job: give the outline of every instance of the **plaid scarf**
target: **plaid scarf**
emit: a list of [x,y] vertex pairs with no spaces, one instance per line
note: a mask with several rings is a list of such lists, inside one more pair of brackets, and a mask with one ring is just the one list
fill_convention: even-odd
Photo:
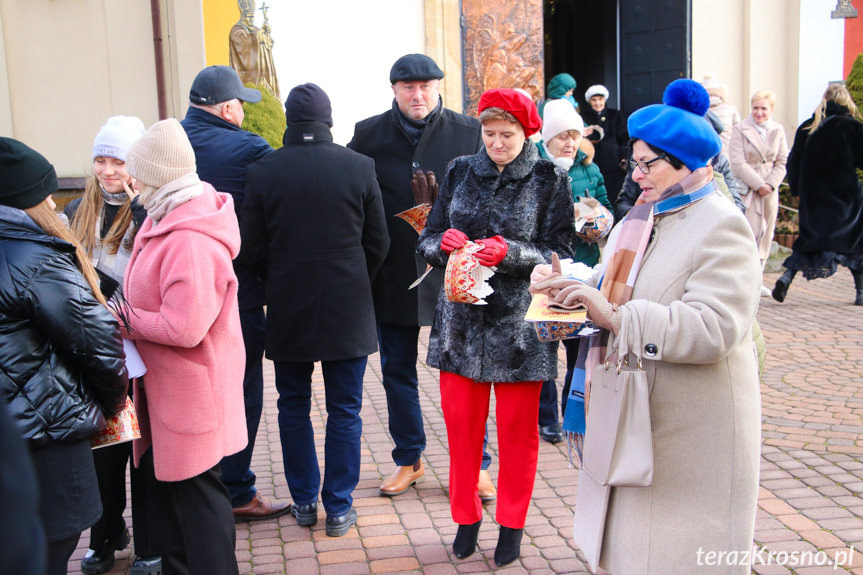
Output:
[[[639,269],[651,237],[655,218],[677,212],[717,190],[713,182],[713,168],[708,165],[689,174],[680,182],[666,189],[657,200],[645,202],[643,198],[639,199],[620,224],[621,228],[599,285],[600,292],[610,303],[622,306],[630,300]],[[571,461],[574,448],[580,465],[586,428],[586,415],[589,407],[590,387],[594,366],[604,362],[610,335],[608,330],[603,329],[581,345],[573,374],[563,425]]]

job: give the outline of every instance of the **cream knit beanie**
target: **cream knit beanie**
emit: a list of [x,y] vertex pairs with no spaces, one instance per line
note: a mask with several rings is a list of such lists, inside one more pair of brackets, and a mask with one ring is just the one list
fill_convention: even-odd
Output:
[[190,173],[196,173],[196,165],[194,151],[182,126],[176,119],[172,118],[155,123],[132,145],[127,154],[127,172],[141,183],[158,189],[175,180]]
[[564,99],[547,101],[544,111],[544,118],[541,133],[544,142],[548,142],[558,135],[566,131],[573,130],[583,134],[584,130],[584,121],[569,101]]

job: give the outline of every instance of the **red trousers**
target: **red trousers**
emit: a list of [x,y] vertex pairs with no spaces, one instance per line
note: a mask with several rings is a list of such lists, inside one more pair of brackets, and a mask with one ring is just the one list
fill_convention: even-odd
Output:
[[454,522],[461,525],[473,524],[481,519],[482,508],[477,489],[477,482],[481,464],[483,439],[489,410],[490,393],[493,384],[495,389],[499,463],[496,521],[501,525],[515,529],[523,529],[533,489],[538,457],[538,416],[541,381],[492,383],[475,381],[455,374],[441,371],[440,375],[441,401],[447,431],[450,456],[450,471],[449,482],[451,511]]

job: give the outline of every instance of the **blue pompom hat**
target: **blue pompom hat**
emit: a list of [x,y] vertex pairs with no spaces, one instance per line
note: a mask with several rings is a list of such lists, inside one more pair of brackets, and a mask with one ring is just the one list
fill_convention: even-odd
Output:
[[692,171],[706,166],[721,149],[721,141],[718,135],[704,115],[708,111],[710,103],[709,96],[701,84],[690,79],[679,79],[668,85],[663,96],[663,104],[650,105],[638,110],[631,115],[628,121],[628,129],[631,137],[642,140],[680,159]]

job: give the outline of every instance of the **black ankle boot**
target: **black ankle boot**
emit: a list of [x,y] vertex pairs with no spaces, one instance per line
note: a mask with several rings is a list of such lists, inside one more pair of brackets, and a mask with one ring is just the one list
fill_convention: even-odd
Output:
[[852,276],[853,276],[856,290],[856,297],[853,305],[863,306],[863,270],[851,270]]
[[[95,547],[91,547],[81,561],[81,571],[86,575],[97,575],[109,571],[115,563],[114,552],[125,549],[129,544],[131,540],[129,533],[128,528],[124,527],[123,531],[115,537],[104,541]],[[91,541],[91,546],[95,544]]]
[[500,567],[510,564],[520,556],[520,549],[523,533],[523,529],[513,529],[501,525],[499,535],[497,546],[495,550],[494,557],[495,563]]
[[460,559],[464,559],[472,555],[475,551],[482,519],[475,523],[467,525],[459,525],[455,539],[453,543],[453,551],[456,557]]
[[780,303],[784,301],[788,289],[796,274],[796,270],[786,269],[784,273],[777,280],[774,288],[772,292],[772,297]]

